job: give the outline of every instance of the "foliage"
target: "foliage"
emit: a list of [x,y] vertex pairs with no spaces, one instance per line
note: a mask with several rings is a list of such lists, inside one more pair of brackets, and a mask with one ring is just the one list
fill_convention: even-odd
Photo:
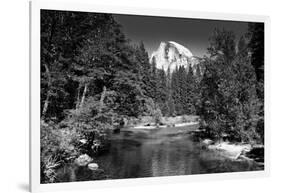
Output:
[[46,123],[42,119],[41,124],[41,136],[40,140],[41,144],[41,182],[46,183],[51,183],[55,181],[56,174],[55,169],[65,162],[69,161],[69,160],[77,155],[79,150],[77,147],[79,138],[80,137],[74,129],[64,128],[59,128],[61,127],[53,122]]
[[116,114],[113,110],[116,108],[115,103],[116,93],[113,91],[107,91],[103,90],[105,91],[98,97],[100,98],[94,97],[90,97],[86,99],[84,106],[74,110],[69,110],[67,114],[68,114],[67,118],[61,123],[74,130],[75,129],[78,136],[82,139],[86,139],[87,143],[86,149],[89,150],[91,147],[94,140],[99,140],[104,137],[105,133],[109,130],[113,129],[113,125],[116,120]]
[[95,37],[99,36],[103,27],[111,21],[110,15],[102,14],[95,14],[76,12],[70,12],[46,10],[41,10],[41,79],[41,107],[42,107],[41,111],[43,119],[54,117],[61,119],[63,118],[63,111],[66,109],[72,108],[75,102],[73,94],[73,89],[77,84],[73,70],[73,64],[75,64],[76,57],[82,44],[87,40],[89,36]]
[[178,68],[172,73],[171,78],[171,89],[173,100],[175,107],[175,114],[180,115],[186,114],[189,115],[195,114],[196,112],[195,106],[197,101],[198,93],[196,89],[198,89],[197,85],[196,76],[194,76],[192,67],[190,65],[188,69],[187,69],[182,66]]
[[248,31],[247,35],[249,43],[249,50],[251,54],[251,63],[254,67],[258,83],[256,87],[257,96],[261,102],[261,109],[259,113],[259,119],[257,127],[257,130],[260,136],[262,136],[262,141],[264,141],[263,137],[264,135],[264,35],[264,23],[249,23],[248,27]]
[[[205,61],[206,71],[200,84],[201,90],[201,104],[199,108],[200,114],[204,121],[204,127],[208,130],[212,132],[213,137],[220,138],[224,135],[228,135],[230,140],[250,142],[259,141],[263,138],[257,130],[257,124],[260,119],[261,103],[257,96],[256,90],[257,82],[255,72],[250,60],[251,58],[246,54],[248,50],[238,50],[235,55],[232,54],[230,58],[226,58],[227,54],[212,50],[213,53],[217,53],[218,55],[224,57],[206,58]],[[216,32],[213,36],[220,36],[212,38],[213,40],[222,42],[213,42],[213,44],[225,47],[223,43],[234,42],[235,36],[229,32],[224,32]]]
[[214,31],[213,37],[212,35],[210,38],[210,45],[208,49],[208,51],[211,57],[217,57],[220,59],[224,60],[224,64],[228,64],[234,59],[235,55],[235,44],[236,46],[235,40],[235,36],[233,32],[232,31],[228,31],[224,29],[221,30],[217,28]]
[[264,80],[264,23],[249,23],[248,27],[248,31],[247,36],[249,40],[249,46],[251,53],[251,62],[254,67],[257,79],[259,82],[263,82]]
[[[263,76],[264,70],[263,24],[249,24],[248,33],[237,41],[232,31],[216,29],[210,40],[210,45],[208,49],[209,56],[201,59],[194,74],[194,70],[190,64],[188,68],[181,66],[172,72],[157,68],[154,60],[151,65],[143,42],[134,46],[126,38],[120,26],[111,14],[56,11],[52,10],[41,10],[41,125],[41,181],[45,183],[56,181],[56,168],[83,152],[91,149],[94,142],[98,140],[104,143],[107,138],[107,132],[120,126],[124,117],[152,116],[156,124],[161,124],[162,116],[189,115],[200,114],[202,128],[206,130],[210,136],[219,139],[226,134],[232,141],[263,142],[264,128],[264,103],[264,83]],[[204,75],[200,74],[199,66],[204,68]],[[85,145],[80,144],[81,139],[87,141]]]
[[41,165],[41,183],[54,183],[56,179],[56,173],[55,169],[59,166],[60,166],[60,162],[59,160],[58,162],[56,157],[49,156],[48,158],[42,160]]
[[144,110],[146,113],[145,115],[153,117],[155,123],[157,124],[161,123],[162,115],[161,109],[160,108],[158,104],[154,102],[154,100],[150,98],[147,98],[145,101]]

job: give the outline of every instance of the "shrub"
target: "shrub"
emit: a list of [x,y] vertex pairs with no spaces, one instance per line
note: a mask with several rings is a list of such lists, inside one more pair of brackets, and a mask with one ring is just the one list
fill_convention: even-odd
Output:
[[49,183],[54,182],[55,178],[55,169],[65,162],[69,161],[70,159],[75,157],[78,153],[79,149],[77,148],[79,136],[75,130],[67,127],[60,128],[59,124],[52,122],[47,123],[41,120],[41,137],[40,141],[41,145],[41,179],[42,183]]
[[60,166],[61,162],[60,164],[61,161],[59,161],[58,162],[57,157],[50,156],[48,157],[43,157],[41,160],[41,166],[40,164],[41,172],[41,183],[54,183],[56,179],[56,173],[55,169]]

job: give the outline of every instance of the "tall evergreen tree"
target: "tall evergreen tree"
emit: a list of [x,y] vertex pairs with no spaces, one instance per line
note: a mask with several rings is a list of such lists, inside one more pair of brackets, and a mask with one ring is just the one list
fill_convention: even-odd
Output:
[[248,33],[247,35],[250,42],[249,43],[250,50],[252,53],[251,62],[255,69],[256,75],[259,82],[263,81],[264,77],[264,23],[249,23],[248,28]]
[[235,47],[236,45],[235,40],[235,36],[233,32],[232,31],[228,31],[224,29],[221,30],[216,28],[214,31],[214,35],[210,37],[210,45],[208,48],[208,53],[209,53],[211,57],[215,57],[218,58],[223,59],[223,60],[225,64],[229,64],[233,59],[235,56]]
[[[260,107],[259,102],[257,99],[256,90],[256,77],[253,69],[251,65],[249,56],[243,52],[247,52],[248,51],[246,49],[242,52],[237,52],[229,58],[220,57],[221,53],[217,52],[219,56],[212,59],[206,59],[205,62],[206,69],[201,85],[202,90],[201,109],[200,114],[206,124],[208,130],[216,137],[220,138],[223,133],[229,135],[231,139],[243,141],[248,141],[253,142],[261,139],[261,137],[257,131],[257,123],[259,119],[259,111]],[[222,32],[224,33],[215,33],[214,36],[221,36],[212,38],[212,39],[220,42],[211,42],[222,46],[223,48],[225,43],[230,42],[234,42],[235,37],[229,33]],[[230,36],[225,36],[226,33]]]
[[152,98],[154,97],[154,89],[152,81],[153,77],[152,76],[152,67],[150,63],[149,62],[148,54],[145,49],[143,42],[140,42],[140,45],[137,46],[135,56],[136,54],[136,58],[139,64],[139,74],[141,82],[142,83],[141,86],[144,91],[146,96]]
[[195,100],[196,94],[196,78],[194,74],[193,75],[193,70],[191,66],[192,65],[189,65],[189,69],[187,74],[186,77],[186,78],[185,97],[185,103],[183,104],[185,109],[185,114],[195,114],[195,104],[196,98]]
[[163,69],[161,70],[158,69],[156,72],[156,92],[155,99],[159,106],[162,112],[162,114],[167,115],[169,112],[167,104],[168,96],[167,78],[164,70]]

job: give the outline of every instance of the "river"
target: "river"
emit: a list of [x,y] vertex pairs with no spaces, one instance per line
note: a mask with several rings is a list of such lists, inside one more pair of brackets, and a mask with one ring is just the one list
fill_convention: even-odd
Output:
[[111,134],[110,141],[111,145],[109,151],[101,155],[94,157],[94,162],[98,163],[100,170],[96,171],[92,171],[85,167],[79,167],[74,164],[70,164],[66,165],[58,171],[57,182],[80,181],[86,181],[104,179],[112,179],[135,178],[144,177],[167,176],[184,175],[228,172],[249,171],[262,170],[263,168],[253,161],[245,160],[230,160],[218,152],[202,148],[199,142],[194,141],[189,133],[195,126],[188,126],[179,128],[163,128],[156,130],[144,130],[126,129],[117,134]]

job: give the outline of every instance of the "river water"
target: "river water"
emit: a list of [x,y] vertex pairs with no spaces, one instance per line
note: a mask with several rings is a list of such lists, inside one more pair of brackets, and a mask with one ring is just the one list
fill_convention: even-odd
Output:
[[231,160],[225,157],[222,153],[202,148],[199,142],[194,141],[189,133],[195,126],[189,126],[178,128],[163,128],[156,130],[142,130],[126,129],[117,134],[112,134],[110,141],[111,145],[109,151],[101,155],[94,157],[94,162],[98,163],[100,170],[96,171],[92,171],[85,167],[79,167],[74,164],[69,164],[59,170],[57,178],[58,182],[79,181],[86,181],[104,179],[114,179],[133,178],[146,177],[167,176],[184,175],[229,172],[247,171],[262,170],[263,168],[253,161],[239,160]]

